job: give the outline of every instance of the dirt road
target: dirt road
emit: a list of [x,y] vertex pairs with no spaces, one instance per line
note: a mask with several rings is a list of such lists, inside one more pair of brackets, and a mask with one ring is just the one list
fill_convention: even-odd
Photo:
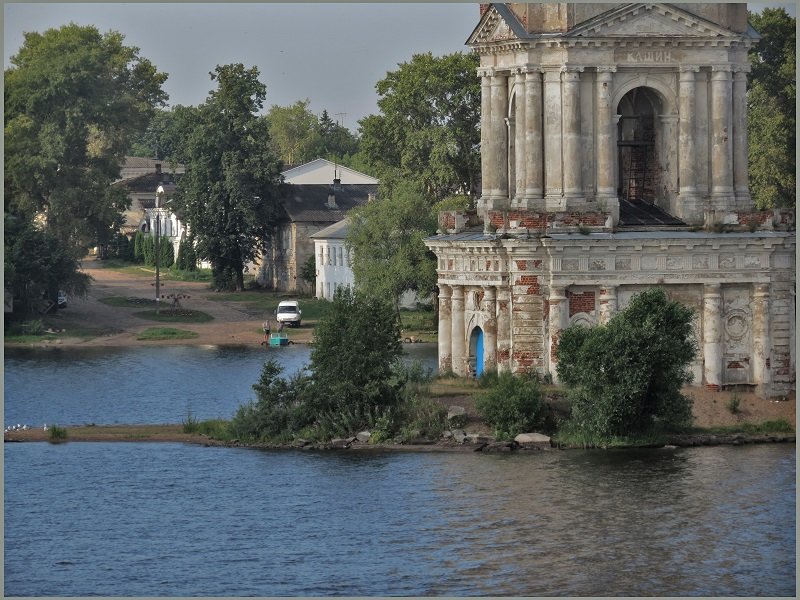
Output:
[[[83,270],[94,278],[87,298],[70,298],[68,307],[60,311],[50,319],[54,327],[64,328],[68,325],[103,329],[109,332],[91,339],[62,338],[49,341],[46,345],[86,346],[187,345],[259,344],[263,340],[262,323],[268,315],[249,313],[244,303],[212,300],[214,293],[205,282],[191,282],[161,281],[161,294],[184,294],[190,297],[181,303],[185,308],[201,311],[212,316],[213,320],[206,323],[186,323],[168,324],[158,323],[135,315],[145,309],[111,307],[99,301],[103,298],[114,297],[155,298],[154,275],[133,275],[105,268],[103,262],[90,257],[83,260]],[[199,336],[190,340],[142,341],[136,339],[137,335],[146,328],[163,325],[196,332]],[[311,328],[292,330],[292,340],[299,342],[310,341],[312,333]]]

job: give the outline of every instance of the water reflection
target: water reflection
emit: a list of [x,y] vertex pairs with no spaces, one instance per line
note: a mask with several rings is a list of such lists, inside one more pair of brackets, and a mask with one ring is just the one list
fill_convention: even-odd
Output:
[[794,595],[795,586],[795,472],[793,446],[731,447],[633,453],[559,452],[506,456],[476,454],[276,452],[157,444],[7,444],[5,448],[5,593],[12,595],[515,595]]
[[[230,418],[240,405],[253,399],[252,385],[257,381],[264,361],[271,357],[284,367],[284,376],[292,375],[308,364],[310,349],[307,345],[293,345],[281,348],[254,348],[242,346],[175,346],[126,348],[16,349],[6,351],[4,365],[4,402],[5,422],[24,423],[38,427],[45,423],[71,425],[90,423],[105,424],[180,423],[190,415],[199,419]],[[418,359],[429,369],[436,366],[436,347],[430,344],[407,345],[410,359]]]

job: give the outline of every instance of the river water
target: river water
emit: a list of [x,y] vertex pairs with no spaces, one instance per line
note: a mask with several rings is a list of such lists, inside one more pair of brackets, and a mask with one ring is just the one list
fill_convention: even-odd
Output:
[[[344,451],[271,451],[161,443],[4,443],[5,596],[200,596],[551,595],[794,596],[796,588],[796,460],[794,444],[629,451],[557,451],[510,455],[471,453]],[[6,389],[6,409],[25,421],[55,413],[54,403],[38,398],[47,370],[61,371],[60,381],[83,381],[81,403],[59,395],[56,403],[67,403],[61,423],[160,422],[144,412],[150,403],[126,413],[118,405],[145,398],[131,393],[130,372],[117,373],[116,385],[85,372],[84,358],[48,355],[44,358],[6,357],[6,380],[12,379],[12,396]],[[178,377],[155,405],[176,404],[160,416],[161,422],[179,422],[185,415],[184,393],[204,387]],[[208,387],[233,385],[218,370],[188,371],[178,359],[182,351],[170,348],[156,359],[173,362],[169,371],[204,380]],[[235,406],[190,404],[198,416],[229,416]],[[246,397],[263,361],[263,354],[238,388],[228,390]],[[224,359],[225,352],[210,350],[223,371],[247,360]],[[142,359],[132,352],[116,359],[121,371]],[[27,376],[14,378],[9,367],[19,368],[26,361]]]

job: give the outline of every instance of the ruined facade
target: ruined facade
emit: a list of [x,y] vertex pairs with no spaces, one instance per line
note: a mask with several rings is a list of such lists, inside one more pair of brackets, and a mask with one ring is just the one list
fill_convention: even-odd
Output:
[[571,324],[604,323],[637,292],[655,285],[696,311],[695,332],[700,351],[693,367],[696,383],[714,389],[733,384],[753,385],[762,395],[783,395],[795,386],[795,240],[793,211],[755,211],[748,189],[746,115],[747,50],[759,37],[748,24],[745,4],[560,4],[482,4],[480,22],[467,42],[481,55],[482,107],[482,194],[475,214],[452,212],[440,214],[440,233],[426,242],[438,258],[440,318],[439,327],[439,369],[469,375],[488,369],[519,371],[532,369],[555,376],[559,332]]

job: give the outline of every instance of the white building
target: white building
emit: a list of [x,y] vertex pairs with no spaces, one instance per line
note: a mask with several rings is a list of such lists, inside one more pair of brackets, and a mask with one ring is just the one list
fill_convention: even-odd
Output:
[[316,298],[331,300],[338,287],[354,287],[354,278],[351,266],[350,255],[345,245],[345,239],[348,230],[349,220],[344,219],[309,236],[313,240],[316,265]]

